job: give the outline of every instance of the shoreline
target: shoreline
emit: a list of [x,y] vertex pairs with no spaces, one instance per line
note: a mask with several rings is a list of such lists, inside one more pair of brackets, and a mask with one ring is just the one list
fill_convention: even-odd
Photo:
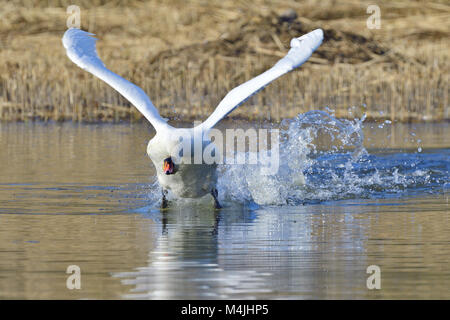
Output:
[[[335,109],[336,116],[351,119],[366,113],[368,118],[404,122],[437,122],[450,120],[450,110],[448,99],[450,18],[450,5],[419,4],[414,1],[380,3],[382,12],[390,14],[379,31],[366,28],[365,2],[351,1],[337,5],[332,1],[324,1],[320,10],[307,3],[280,2],[277,6],[262,3],[255,7],[226,0],[203,3],[196,1],[163,3],[156,1],[143,2],[131,0],[125,5],[101,6],[82,2],[82,29],[97,34],[99,55],[109,69],[141,87],[148,95],[163,117],[186,120],[206,118],[230,90],[273,66],[288,51],[290,39],[319,27],[325,31],[325,39],[322,45],[303,66],[275,81],[230,114],[232,119],[265,120],[279,121],[312,110]],[[29,8],[24,4],[16,6],[5,4],[5,21],[0,26],[0,89],[0,121],[134,122],[142,118],[141,114],[116,92],[107,85],[73,64],[65,55],[61,42],[67,16],[64,7],[46,8]],[[424,23],[416,24],[417,14],[422,14]],[[122,19],[125,10],[128,18]]]

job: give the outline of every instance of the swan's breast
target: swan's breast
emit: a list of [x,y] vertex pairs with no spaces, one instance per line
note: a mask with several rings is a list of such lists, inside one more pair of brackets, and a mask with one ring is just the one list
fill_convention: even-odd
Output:
[[[155,167],[159,182],[163,188],[171,190],[176,196],[186,198],[198,198],[210,193],[215,186],[217,181],[216,164],[208,164],[204,163],[198,164],[194,164],[194,153],[191,151],[190,158],[182,157],[178,157],[174,154],[171,154],[176,148],[177,141],[170,141],[157,135],[148,143],[147,152]],[[178,158],[175,162],[175,174],[166,175],[163,171],[163,160],[169,157]]]
[[171,190],[176,195],[179,197],[188,198],[198,198],[210,193],[215,186],[217,181],[216,165],[210,165],[192,164],[190,165],[180,165],[178,169],[174,174],[168,175],[164,174],[161,170],[157,170],[158,179],[163,188]]

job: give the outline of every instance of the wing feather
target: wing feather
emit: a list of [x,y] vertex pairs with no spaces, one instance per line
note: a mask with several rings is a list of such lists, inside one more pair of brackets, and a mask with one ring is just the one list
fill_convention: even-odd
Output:
[[293,70],[303,64],[320,45],[323,39],[323,32],[320,28],[313,31],[298,38],[293,38],[290,43],[291,48],[285,57],[280,60],[270,69],[256,77],[233,89],[229,92],[219,104],[213,113],[200,125],[203,130],[208,130],[253,95],[262,89],[271,82],[281,76]]
[[63,44],[66,49],[67,56],[77,65],[105,82],[116,90],[135,106],[154,127],[157,130],[168,125],[165,120],[161,117],[149,98],[141,88],[137,86],[107,69],[102,61],[98,56],[96,49],[96,39],[93,34],[74,28],[70,28],[65,33],[62,39]]

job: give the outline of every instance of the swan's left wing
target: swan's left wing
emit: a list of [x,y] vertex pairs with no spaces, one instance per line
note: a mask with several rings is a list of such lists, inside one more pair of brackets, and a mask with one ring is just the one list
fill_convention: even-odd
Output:
[[66,49],[67,56],[78,66],[99,78],[111,86],[121,94],[136,107],[155,128],[157,130],[168,126],[166,122],[159,114],[157,110],[143,90],[137,86],[107,69],[104,64],[98,56],[96,50],[96,38],[93,37],[93,34],[74,28],[70,28],[65,33],[62,40],[63,44]]
[[268,84],[282,75],[289,72],[303,64],[320,45],[323,39],[323,32],[320,28],[298,38],[293,38],[290,43],[291,48],[285,57],[280,60],[270,69],[258,76],[231,90],[219,104],[216,109],[207,120],[200,125],[203,130],[208,130],[237,107],[244,102],[251,96],[263,88]]

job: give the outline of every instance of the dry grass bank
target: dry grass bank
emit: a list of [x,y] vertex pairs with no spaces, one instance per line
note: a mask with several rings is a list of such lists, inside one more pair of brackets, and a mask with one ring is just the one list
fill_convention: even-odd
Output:
[[[257,75],[272,65],[287,52],[290,39],[319,27],[325,29],[325,42],[302,68],[279,79],[234,111],[230,116],[250,119],[280,119],[313,109],[333,108],[339,116],[352,117],[366,112],[369,118],[405,121],[437,121],[450,119],[448,101],[450,6],[442,2],[400,1],[377,1],[381,9],[381,30],[369,30],[366,25],[368,1],[264,1],[229,0],[213,1],[100,1],[80,1],[82,29],[97,33],[99,54],[110,69],[142,87],[149,95],[164,117],[184,119],[205,119],[225,94],[235,86]],[[101,121],[140,120],[140,113],[112,89],[77,67],[66,56],[60,40],[67,26],[65,9],[71,2],[48,0],[33,6],[27,1],[0,2],[0,119],[8,121],[46,120]],[[288,9],[293,9],[299,17],[293,18],[282,15]]]

